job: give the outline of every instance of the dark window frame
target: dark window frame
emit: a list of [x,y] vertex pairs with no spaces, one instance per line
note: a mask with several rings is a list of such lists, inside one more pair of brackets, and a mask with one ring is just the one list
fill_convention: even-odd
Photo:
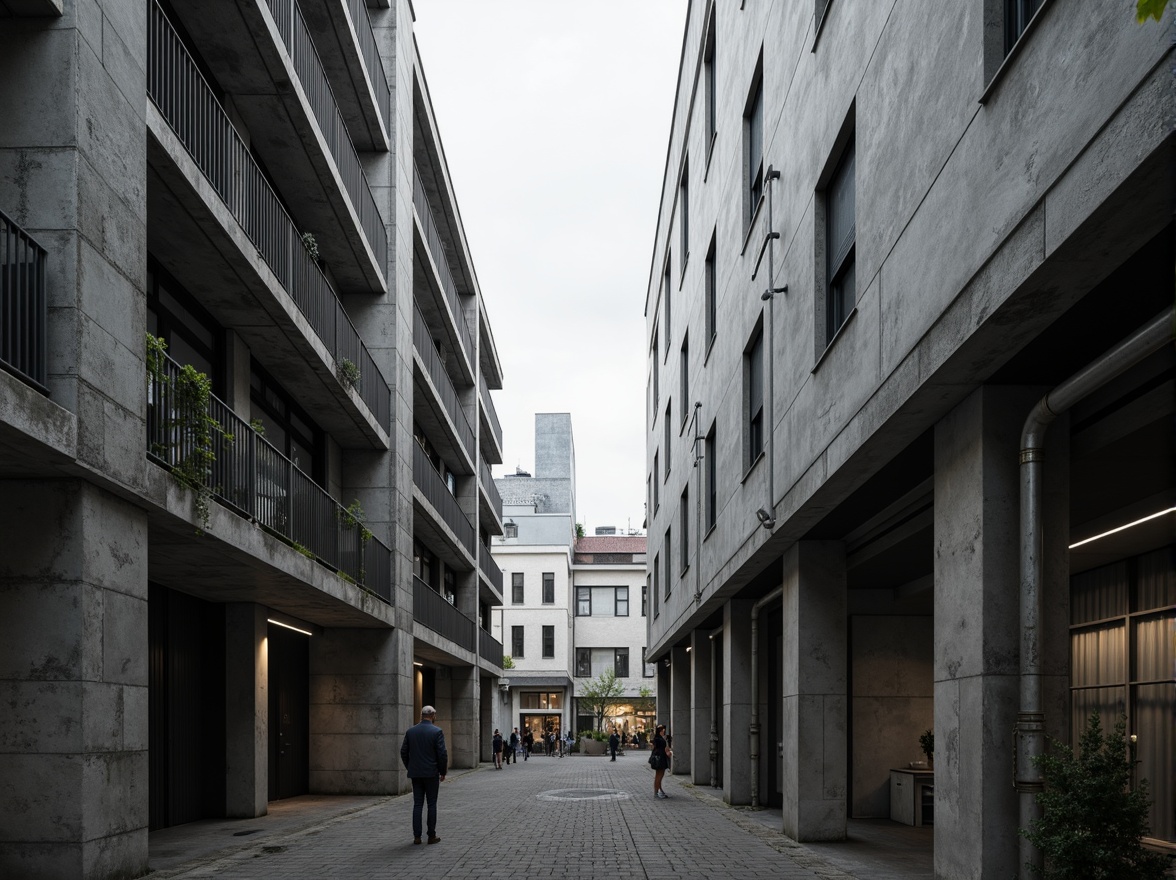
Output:
[[744,192],[745,203],[744,212],[744,228],[749,230],[764,195],[764,104],[762,67],[763,63],[761,54],[754,73],[743,117],[744,141],[743,150]]
[[512,651],[512,658],[525,658],[525,627],[522,625],[512,625],[511,639]]
[[765,381],[764,358],[764,328],[761,320],[757,325],[744,354],[744,378],[745,396],[744,419],[745,424],[744,437],[744,448],[745,470],[750,468],[764,451],[765,434],[764,417],[764,395]]
[[848,319],[856,303],[856,162],[855,139],[851,134],[843,149],[825,190],[825,240],[826,262],[825,319],[825,343],[827,347]]
[[705,534],[715,527],[717,523],[717,421],[712,423],[704,441],[704,458],[706,493],[705,497],[704,518]]
[[617,678],[629,678],[629,647],[619,647],[614,649],[614,673]]
[[542,659],[553,659],[555,655],[555,650],[554,643],[555,637],[554,632],[555,628],[554,625],[542,625],[542,642],[541,655]]
[[520,605],[525,604],[525,582],[524,573],[520,572],[515,572],[511,574],[512,581],[511,585],[512,591],[512,605]]
[[542,572],[542,589],[541,604],[555,604],[555,587],[554,580],[555,576],[553,572]]
[[712,234],[704,264],[705,327],[706,343],[706,352],[708,356],[717,336],[717,283],[716,248],[717,228]]

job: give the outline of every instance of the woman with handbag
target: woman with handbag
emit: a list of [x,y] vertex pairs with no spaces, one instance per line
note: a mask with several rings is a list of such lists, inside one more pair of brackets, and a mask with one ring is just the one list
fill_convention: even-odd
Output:
[[662,788],[662,782],[665,772],[669,767],[673,752],[668,746],[665,735],[666,729],[665,725],[657,725],[652,743],[652,751],[649,762],[655,773],[654,782],[654,794],[657,799],[669,799],[667,795]]

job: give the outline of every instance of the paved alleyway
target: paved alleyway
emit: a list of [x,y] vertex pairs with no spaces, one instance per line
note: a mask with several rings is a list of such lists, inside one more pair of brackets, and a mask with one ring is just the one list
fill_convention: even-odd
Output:
[[652,775],[641,753],[633,753],[611,763],[607,759],[575,756],[564,759],[539,757],[496,771],[490,766],[452,776],[441,788],[437,845],[411,845],[411,795],[388,798],[315,798],[274,804],[270,815],[259,820],[201,822],[151,835],[152,878],[415,878],[425,876],[514,880],[539,877],[600,878],[793,878],[797,880],[918,876],[867,861],[856,867],[840,853],[798,845],[766,825],[763,816],[732,809],[677,779],[666,778],[667,801],[652,798]]

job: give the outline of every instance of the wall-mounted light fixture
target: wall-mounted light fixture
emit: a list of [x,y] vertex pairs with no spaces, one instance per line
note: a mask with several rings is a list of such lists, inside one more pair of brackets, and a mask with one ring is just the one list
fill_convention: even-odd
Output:
[[1079,541],[1068,546],[1070,550],[1075,548],[1139,525],[1167,514],[1176,513],[1176,506],[1156,512],[1142,518]]
[[311,636],[314,634],[309,631],[283,622],[272,618],[267,618],[267,622],[302,634],[307,636]]

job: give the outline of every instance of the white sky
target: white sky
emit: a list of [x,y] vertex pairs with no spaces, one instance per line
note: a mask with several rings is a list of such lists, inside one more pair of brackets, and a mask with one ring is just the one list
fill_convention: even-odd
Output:
[[578,520],[591,532],[596,525],[640,528],[645,515],[645,396],[644,305],[687,0],[414,0],[417,40],[464,226],[504,371],[504,388],[492,393],[504,432],[504,465],[493,468],[497,477],[517,467],[533,472],[535,412],[571,412],[576,451]]

